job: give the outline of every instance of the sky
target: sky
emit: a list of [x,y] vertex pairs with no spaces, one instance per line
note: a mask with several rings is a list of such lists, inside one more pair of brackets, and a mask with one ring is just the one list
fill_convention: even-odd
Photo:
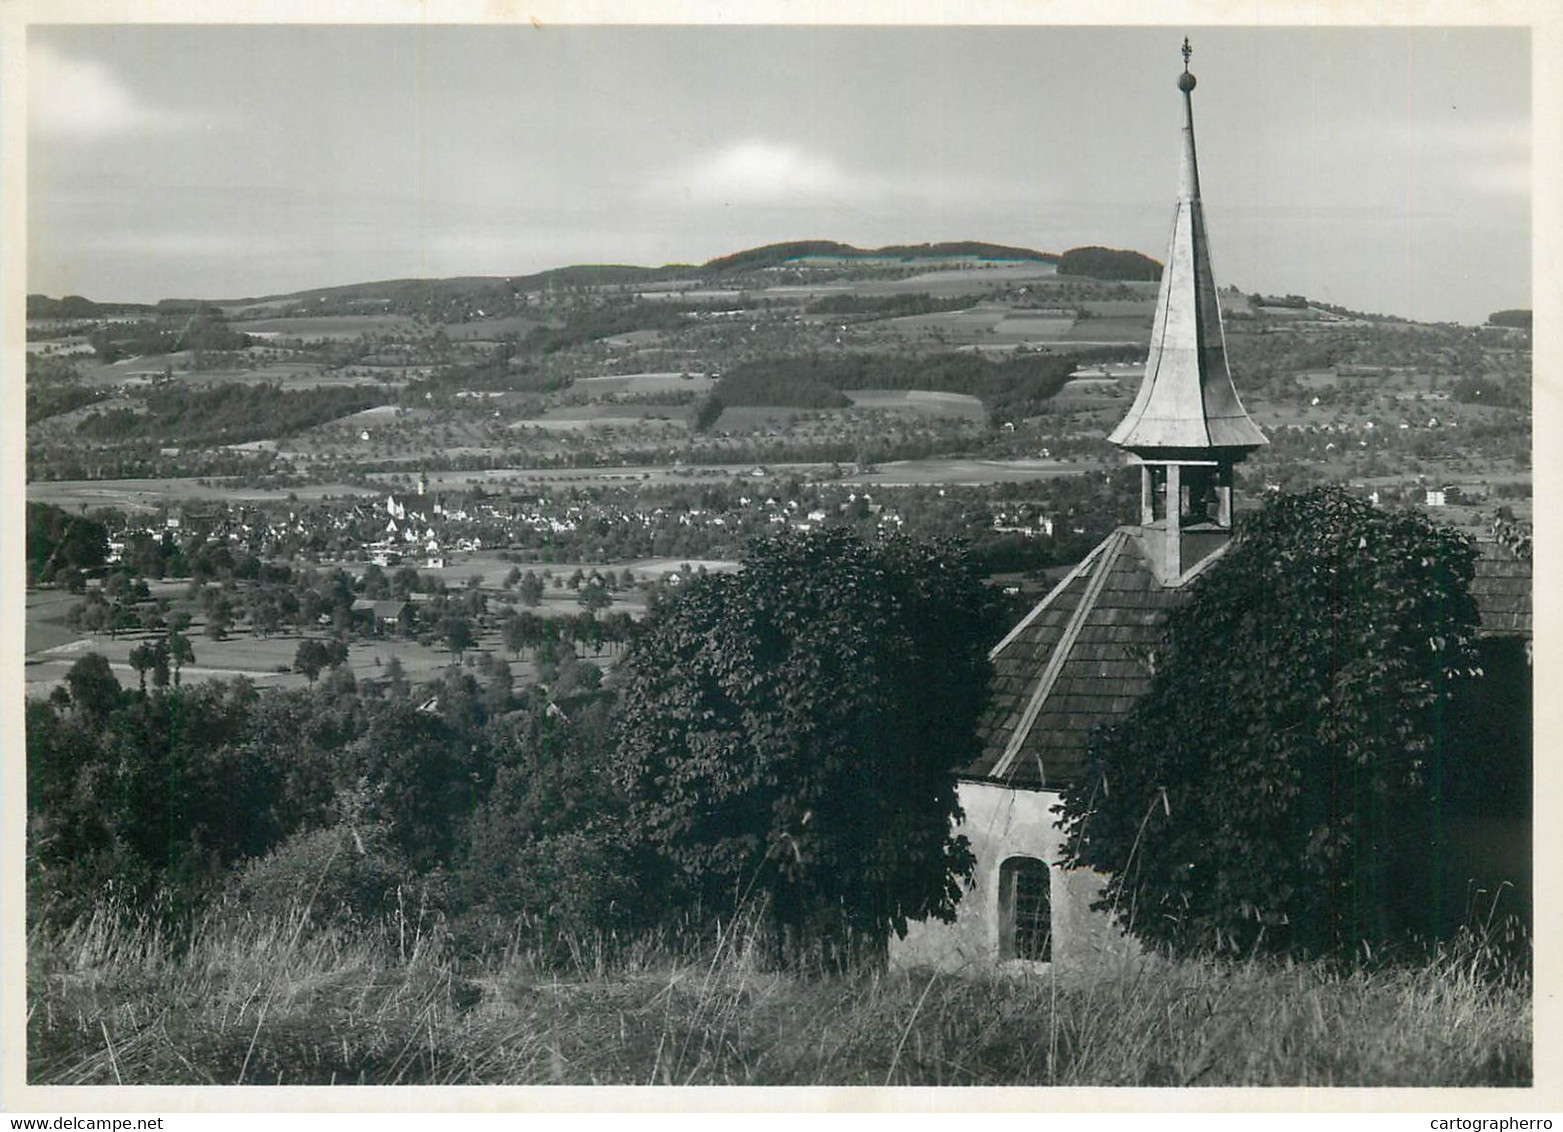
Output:
[[247,297],[386,278],[522,274],[575,263],[689,263],[784,239],[833,239],[862,246],[974,239],[1057,252],[1094,243],[1164,256],[1177,190],[1182,36],[1193,42],[1194,101],[1205,212],[1218,282],[1424,320],[1480,322],[1492,311],[1531,305],[1531,44],[1525,28],[601,27],[521,26],[32,26],[28,40],[28,292],[119,301]]

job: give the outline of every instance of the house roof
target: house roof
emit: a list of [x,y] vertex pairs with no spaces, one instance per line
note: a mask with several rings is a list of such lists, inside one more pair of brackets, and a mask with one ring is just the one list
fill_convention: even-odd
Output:
[[374,600],[359,598],[353,602],[352,609],[356,612],[370,611],[376,619],[385,620],[395,620],[399,618],[405,606],[409,603],[407,599],[386,599]]
[[[1034,608],[990,653],[994,668],[989,702],[979,726],[984,745],[980,757],[960,770],[960,776],[1031,789],[1065,785],[1082,773],[1087,742],[1094,728],[1121,720],[1150,686],[1154,653],[1163,635],[1168,614],[1189,596],[1189,584],[1221,554],[1211,554],[1170,587],[1156,581],[1139,546],[1141,528],[1123,527],[1102,542]],[[1531,634],[1531,562],[1498,541],[1481,541],[1472,587],[1484,634]]]
[[1495,539],[1484,539],[1477,542],[1478,554],[1470,589],[1480,614],[1482,633],[1495,635],[1532,635],[1532,562],[1505,543]]

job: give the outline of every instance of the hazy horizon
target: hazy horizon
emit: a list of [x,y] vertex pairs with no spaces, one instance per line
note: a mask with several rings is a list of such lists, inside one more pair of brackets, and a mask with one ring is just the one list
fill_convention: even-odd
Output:
[[1479,322],[1494,310],[1531,306],[1530,35],[1524,28],[610,27],[35,25],[29,32],[28,292],[136,303],[172,297],[230,299],[397,278],[527,274],[581,263],[696,264],[749,247],[807,238],[867,247],[974,240],[1057,253],[1085,244],[1130,248],[1162,260],[1176,187],[1181,106],[1175,83],[1183,34],[1191,36],[1202,189],[1219,283],[1429,321]]

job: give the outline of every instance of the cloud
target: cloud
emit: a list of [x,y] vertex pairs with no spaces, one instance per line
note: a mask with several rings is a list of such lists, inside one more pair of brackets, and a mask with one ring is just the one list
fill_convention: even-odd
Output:
[[71,57],[43,44],[34,43],[28,53],[28,100],[30,125],[40,133],[88,139],[93,139],[141,130],[180,128],[194,123],[194,117],[145,105],[104,65],[96,61]]
[[759,139],[745,139],[701,154],[674,170],[659,188],[680,197],[708,203],[749,204],[779,204],[803,198],[817,199],[857,196],[870,188],[867,182],[849,176],[827,157],[807,152],[796,146]]

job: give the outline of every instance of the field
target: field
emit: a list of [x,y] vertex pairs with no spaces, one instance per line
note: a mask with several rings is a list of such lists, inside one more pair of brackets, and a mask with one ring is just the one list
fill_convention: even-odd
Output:
[[1479,961],[1457,952],[1412,969],[1337,971],[1311,965],[1144,962],[1086,980],[1046,974],[945,975],[872,969],[841,977],[765,970],[742,930],[678,947],[648,943],[615,954],[582,939],[565,969],[543,967],[532,957],[524,923],[505,953],[460,960],[437,922],[410,905],[378,929],[306,930],[285,916],[214,915],[183,948],[148,926],[121,926],[104,913],[64,930],[33,929],[28,940],[28,1079],[35,1085],[185,1084],[1057,1086],[1516,1087],[1533,1082],[1529,986],[1484,981]]
[[470,341],[494,340],[502,336],[512,335],[523,337],[531,330],[542,324],[539,319],[518,315],[504,317],[480,319],[470,322],[450,324],[444,327],[447,336],[453,340]]
[[398,315],[336,315],[338,316],[269,318],[234,321],[233,329],[244,333],[267,337],[308,340],[354,339],[364,334],[408,334],[417,329],[412,319]]
[[566,406],[547,410],[541,418],[531,418],[512,422],[508,427],[515,429],[533,428],[575,430],[632,426],[645,424],[687,427],[687,409],[680,406],[662,405],[620,404],[600,402],[583,405]]
[[1006,315],[992,330],[996,335],[1026,339],[1036,338],[1049,339],[1062,338],[1075,324],[1075,320],[1068,317],[1051,316],[1024,312],[1017,312]]
[[189,500],[241,502],[250,501],[284,501],[291,495],[305,502],[363,494],[371,490],[340,483],[322,483],[289,489],[210,485],[186,478],[85,480],[37,481],[27,484],[28,501],[51,503],[66,509],[107,507],[130,511],[152,511]]
[[[205,486],[188,478],[108,480],[42,481],[28,484],[28,500],[51,503],[68,509],[110,507],[133,511],[153,511],[185,500],[282,501],[293,495],[303,501],[371,494],[379,490],[332,482],[288,489]],[[703,479],[765,478],[794,475],[808,481],[826,475],[829,464],[768,464],[759,477],[754,464],[720,465],[674,466],[651,465],[590,468],[503,468],[474,471],[429,472],[429,483],[434,489],[455,490],[470,486],[540,490],[596,485],[663,486]],[[853,477],[855,482],[907,483],[916,485],[1015,482],[1038,476],[1077,474],[1089,470],[1088,466],[1030,459],[1008,460],[931,459],[888,463],[868,477]],[[399,482],[398,473],[381,473],[370,476],[389,487]],[[800,410],[751,410],[756,413],[795,414]]]
[[971,267],[953,269],[939,269],[922,272],[898,279],[874,280],[855,284],[851,290],[866,297],[907,293],[926,293],[935,298],[957,297],[992,289],[1050,280],[1056,276],[1056,268],[1051,264],[1039,261],[1002,262],[998,261],[974,261]]
[[1148,311],[1145,315],[1132,315],[1101,317],[1078,320],[1062,337],[1063,340],[1075,345],[1096,344],[1113,344],[1147,342],[1151,329],[1151,315]]
[[598,376],[578,379],[572,385],[572,390],[593,397],[604,397],[626,394],[633,395],[687,392],[701,394],[710,390],[715,381],[706,374],[663,372]]
[[732,406],[725,408],[712,426],[712,431],[719,433],[741,433],[785,429],[792,421],[819,418],[830,412],[839,415],[840,411],[766,406]]
[[1037,459],[997,460],[949,459],[889,462],[878,466],[874,471],[846,476],[843,481],[856,484],[889,486],[970,485],[1025,482],[1047,477],[1084,474],[1097,469],[1091,464]]
[[[123,685],[134,686],[139,678],[128,662],[129,652],[146,638],[139,632],[123,632],[115,638],[73,630],[65,622],[67,612],[80,598],[58,590],[28,591],[26,602],[25,679],[28,695],[46,694],[84,654],[95,652],[105,656]],[[204,622],[197,611],[189,633],[197,661],[183,670],[190,681],[243,675],[263,686],[297,687],[305,683],[304,676],[289,671],[302,634],[290,631],[259,639],[241,625],[220,642],[203,635]],[[497,589],[511,568],[550,572],[557,578],[599,570],[628,571],[637,582],[652,582],[687,565],[692,569],[731,570],[737,565],[731,560],[659,558],[608,567],[601,564],[569,562],[516,563],[492,553],[468,554],[442,568],[419,568],[422,575],[440,578],[450,589],[464,587],[476,576],[490,597],[491,613],[511,596]],[[442,646],[430,647],[398,636],[350,640],[348,666],[358,679],[374,679],[387,661],[396,656],[411,680],[434,679],[457,659]],[[544,618],[573,617],[581,611],[575,590],[547,585],[535,613]],[[644,595],[636,589],[619,592],[603,613],[625,612],[638,617],[644,610]],[[481,633],[468,656],[488,652],[509,659],[497,632]],[[170,582],[152,584],[152,596],[169,597],[179,606],[185,585]],[[536,679],[535,665],[512,658],[511,669],[516,680]],[[364,563],[349,563],[342,568],[355,577],[364,573]]]
[[[654,465],[587,468],[503,468],[478,471],[430,472],[428,477],[431,488],[456,490],[466,486],[481,486],[488,490],[503,487],[537,490],[603,485],[628,486],[663,486],[701,479],[729,479],[752,476],[756,466],[752,464],[728,464],[724,465],[672,466]],[[767,466],[768,472],[757,478],[767,478],[771,475],[796,475],[805,479],[822,475],[829,466],[817,464],[779,464]],[[372,479],[390,482],[391,473],[372,475]]]
[[129,358],[107,365],[88,360],[78,360],[76,364],[83,381],[87,386],[135,388],[149,385],[163,378],[166,366],[171,372],[171,380],[183,385],[202,386],[231,383],[276,383],[292,389],[350,386],[378,382],[392,388],[405,383],[409,373],[401,368],[365,367],[361,370],[324,369],[318,362],[306,361],[272,360],[258,356],[253,348],[248,353],[248,364],[240,368],[190,370],[191,356],[185,353],[174,353],[153,358]]
[[928,417],[949,417],[981,422],[986,416],[981,399],[963,394],[915,390],[907,391],[885,390],[844,390],[843,392],[853,403],[854,408],[881,411],[906,412]]
[[[45,695],[62,681],[72,665],[90,652],[104,655],[123,687],[136,687],[139,676],[128,662],[129,652],[145,639],[141,633],[123,632],[116,638],[73,631],[62,623],[64,608],[35,607],[29,594],[25,667],[26,695]],[[306,678],[291,668],[302,634],[290,631],[259,638],[242,629],[217,642],[202,635],[202,623],[198,617],[189,634],[197,661],[182,670],[185,682],[244,676],[263,687],[302,687]],[[442,646],[426,646],[408,638],[386,637],[350,640],[347,667],[357,679],[376,679],[392,656],[399,660],[408,678],[415,683],[435,679],[459,659]],[[532,662],[511,657],[496,632],[481,633],[463,660],[487,651],[509,662],[514,680],[531,682],[537,678]],[[549,589],[535,612],[542,617],[572,616],[580,612],[574,591]],[[619,596],[604,612],[640,612],[644,606],[639,593]],[[450,581],[455,584],[461,572],[453,571]],[[609,657],[605,653],[595,659],[607,664]],[[562,566],[555,571],[568,573],[571,568]]]

